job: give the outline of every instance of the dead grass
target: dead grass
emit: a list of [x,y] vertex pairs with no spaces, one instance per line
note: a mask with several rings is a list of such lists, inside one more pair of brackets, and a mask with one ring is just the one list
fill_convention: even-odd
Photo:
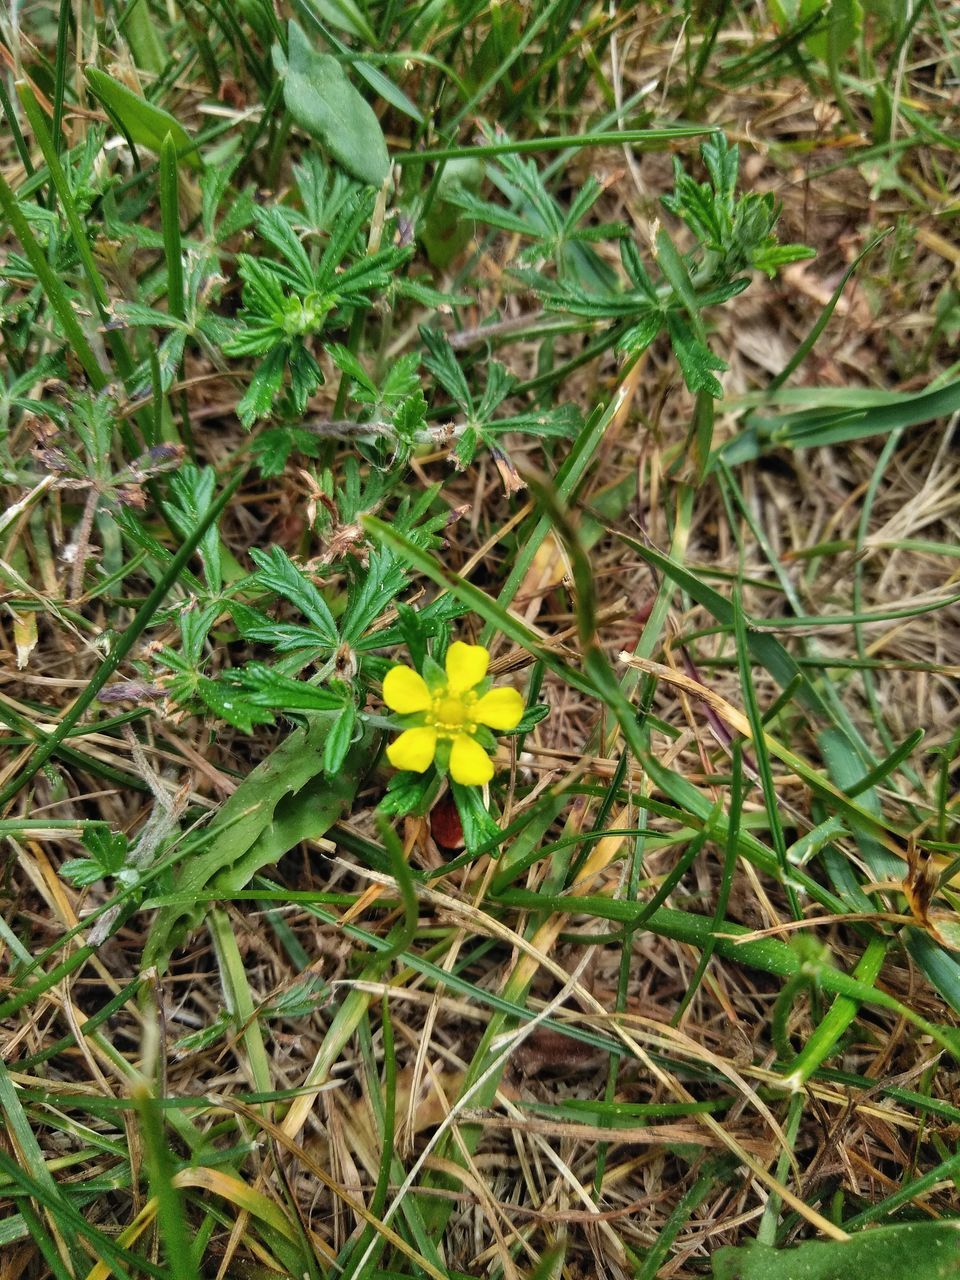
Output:
[[[913,147],[896,170],[902,185],[871,194],[874,170],[846,163],[864,139],[840,130],[836,108],[799,81],[762,82],[730,92],[711,74],[704,117],[742,139],[745,182],[784,201],[784,237],[813,244],[819,257],[753,289],[717,319],[714,345],[729,359],[728,397],[763,390],[819,315],[842,273],[876,227],[899,229],[867,262],[793,386],[920,388],[952,363],[950,343],[932,332],[932,314],[958,272],[948,227],[960,177],[955,151]],[[694,1113],[630,1132],[559,1121],[558,1104],[603,1098],[611,1055],[541,1027],[518,1044],[493,1106],[461,1113],[484,1133],[455,1190],[439,1191],[415,1177],[412,1191],[454,1200],[444,1244],[448,1264],[470,1274],[529,1275],[547,1244],[565,1245],[567,1278],[635,1274],[628,1252],[651,1249],[697,1178],[715,1168],[657,1276],[701,1277],[714,1249],[753,1237],[769,1191]],[[958,545],[956,424],[942,422],[907,431],[879,480],[861,555],[857,529],[884,441],[775,454],[737,470],[745,504],[777,565],[709,485],[697,496],[686,561],[714,581],[741,578],[746,609],[757,619],[790,612],[774,573],[780,565],[809,614],[850,613],[854,568],[860,567],[863,612],[935,599],[955,591],[960,561],[898,542]],[[768,1099],[783,1124],[769,1025],[782,982],[718,956],[674,1034],[669,1025],[698,963],[694,948],[641,930],[632,938],[623,1012],[615,1018],[621,953],[593,942],[601,922],[571,914],[533,981],[527,1005],[534,1014],[568,988],[557,1017],[564,1025],[619,1036],[642,1051],[621,1060],[615,1096],[622,1103],[674,1103],[684,1092],[715,1104],[728,1139],[773,1172],[782,1149],[757,1100]],[[166,1097],[197,1099],[196,1122],[216,1149],[245,1138],[244,1179],[281,1203],[287,1192],[329,1262],[358,1226],[341,1193],[367,1203],[382,1161],[364,1054],[377,1055],[380,1031],[373,1017],[366,1047],[351,1042],[287,1149],[248,1113],[236,1124],[231,1098],[258,1088],[236,1028],[198,1049],[187,1038],[222,1018],[224,992],[205,931],[199,931],[159,983],[161,1078]],[[792,1191],[822,1214],[839,1187],[850,1206],[876,1204],[930,1161],[929,1142],[955,1143],[955,1124],[930,1120],[880,1091],[883,1084],[953,1102],[958,1075],[895,1014],[862,1009],[837,1066],[878,1083],[875,1091],[823,1079],[811,1086],[793,1144]],[[251,738],[164,713],[162,700],[129,738],[87,732],[82,749],[139,784],[137,789],[58,769],[36,778],[30,818],[98,817],[131,834],[188,804],[196,816],[218,805],[278,740],[269,729]],[[609,654],[637,644],[657,585],[648,566],[616,536],[621,531],[668,549],[669,456],[685,439],[691,404],[665,349],[651,351],[579,503],[585,524],[607,486],[637,475],[637,492],[597,535],[591,554]],[[298,1089],[325,1040],[336,1004],[357,978],[358,942],[295,904],[272,909],[283,930],[269,929],[267,909],[246,901],[229,908],[251,992],[270,1008],[310,975],[319,981],[314,1009],[267,1022],[274,1089]],[[106,1051],[77,1030],[138,972],[146,919],[137,915],[89,964],[4,1023],[1,1055],[17,1085],[98,1098],[125,1098],[130,1080]],[[956,607],[863,627],[875,702],[892,741],[926,730],[915,784],[883,795],[895,818],[929,811],[937,759],[959,722],[960,610]],[[404,969],[386,985],[398,1058],[396,1153],[408,1169],[457,1099],[489,1013],[479,1002]],[[0,708],[46,725],[65,709],[96,667],[108,610],[80,598],[81,626],[45,607],[28,664],[17,668],[12,616],[0,613]],[[496,924],[483,910],[487,859],[431,882],[458,907],[424,895],[419,909],[422,938],[447,937],[446,962],[480,992],[498,992],[516,960],[524,915]],[[608,784],[618,753],[595,745],[595,706],[548,675],[544,694],[553,714],[527,738],[506,820],[520,818],[545,789]],[[30,955],[55,946],[103,896],[66,887],[55,871],[72,850],[53,832],[7,842],[3,918]],[[512,551],[496,538],[524,496],[508,498],[492,461],[459,475],[440,457],[417,464],[425,479],[444,479],[443,500],[462,515],[449,528],[447,562],[461,568],[488,539],[492,543],[471,578],[494,591]],[[70,1102],[35,1108],[37,1141],[64,1181],[99,1178],[143,1155],[129,1112],[86,1116]],[[305,844],[282,860],[272,879],[294,890],[357,895],[370,880],[342,837],[372,835],[371,813],[387,776],[371,777],[331,847]],[[279,482],[246,487],[225,526],[236,558],[269,542],[304,550],[306,486],[294,467]],[[664,761],[715,796],[728,763],[699,704],[661,684],[652,709],[677,735],[656,738]],[[744,702],[729,636],[694,636],[711,622],[702,609],[677,600],[660,659],[681,669],[688,654],[711,690],[740,708]],[[647,232],[670,173],[666,156],[644,156],[629,165],[614,151],[590,154],[589,169],[609,183],[602,212]],[[69,520],[53,501],[6,546],[43,601],[64,598]],[[239,392],[196,361],[184,384],[202,458],[219,465],[241,442],[232,413]],[[787,637],[794,652],[822,662],[851,717],[877,754],[886,752],[857,671],[828,666],[854,655],[849,626]],[[576,652],[574,605],[558,545],[516,605],[527,621]],[[897,77],[900,96],[947,130],[949,59],[925,36]],[[682,75],[677,47],[624,24],[617,90],[625,100],[647,82]],[[745,863],[735,876],[726,916],[755,930],[774,930],[789,918],[783,890]],[[676,888],[670,902],[709,915],[715,905],[723,852],[709,844]],[[484,287],[468,326],[498,308],[507,320],[530,310],[501,274],[510,246],[481,259]],[[941,999],[903,962],[887,961],[882,986],[931,1019],[952,1020]],[[261,1275],[244,1238],[222,1225],[209,1242],[209,1274]],[[654,835],[641,873],[646,896],[676,863],[675,823],[648,816]],[[116,1055],[138,1061],[145,1015],[131,1000],[100,1027]],[[136,1183],[100,1193],[91,1212],[110,1235],[127,1226],[143,1204]],[[412,865],[436,869],[447,859],[425,822],[408,820],[402,835]],[[564,392],[588,410],[616,374],[609,358],[570,377]],[[863,949],[851,924],[831,922],[810,929],[844,969]],[[813,822],[807,785],[782,769],[775,780],[782,808],[803,830]],[[944,1182],[912,1202],[918,1217],[955,1213],[955,1188]],[[802,1045],[823,1012],[798,998],[786,1022],[795,1047]],[[521,378],[535,376],[537,343],[516,343],[497,350]],[[13,1245],[1,1269],[4,1276],[44,1274],[29,1245]],[[549,834],[572,834],[596,815],[594,803],[579,797]],[[610,854],[591,891],[622,894],[626,864]],[[717,61],[748,51],[754,32],[735,26],[719,35]],[[375,902],[355,923],[383,935],[394,918]],[[9,936],[0,997],[19,989]],[[817,764],[817,743],[798,725],[793,748]],[[591,1192],[601,1150],[606,1161],[599,1207]],[[757,672],[760,707],[774,701],[775,688]],[[746,821],[763,819],[756,792],[746,800]],[[15,770],[25,748],[10,748],[4,772]],[[631,826],[643,789],[618,819]],[[337,1184],[336,1194],[316,1181],[317,1165]],[[719,432],[733,434],[739,416],[727,413]],[[797,1215],[784,1240],[808,1232]],[[846,548],[807,557],[822,542]],[[68,1032],[75,1041],[41,1059]],[[854,841],[842,852],[863,867]],[[863,98],[850,101],[865,126]]]

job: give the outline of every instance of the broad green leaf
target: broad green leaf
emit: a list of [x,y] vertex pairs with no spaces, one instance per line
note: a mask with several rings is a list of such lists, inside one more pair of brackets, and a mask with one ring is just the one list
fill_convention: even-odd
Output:
[[[368,731],[350,751],[335,776],[323,777],[324,756],[327,740],[343,713],[336,711],[311,713],[307,726],[296,730],[248,775],[214,818],[208,833],[210,840],[204,851],[183,861],[173,889],[180,895],[216,891],[228,899],[232,892],[243,889],[258,870],[272,863],[303,839],[320,837],[346,811],[373,756],[375,737]],[[162,907],[154,921],[145,950],[144,965],[155,964],[164,969],[173,950],[203,918],[204,906],[191,909],[176,905]]]
[[761,1245],[722,1248],[712,1256],[714,1280],[885,1280],[952,1280],[960,1271],[960,1223],[951,1222],[918,1222],[874,1229],[857,1234],[848,1241],[812,1241],[793,1249],[779,1250]]
[[110,115],[114,117],[132,141],[159,154],[165,137],[169,134],[173,140],[178,156],[195,169],[199,169],[201,164],[195,145],[183,126],[167,111],[151,103],[98,68],[88,67],[85,73],[91,89]]
[[838,65],[855,43],[863,25],[863,10],[861,5],[854,0],[831,0],[830,6],[825,6],[826,32],[808,35],[806,42],[810,52],[832,67]]
[[468,157],[447,161],[436,183],[436,197],[420,233],[421,238],[433,265],[444,269],[467,246],[474,233],[473,219],[467,214],[456,197],[476,194],[483,180],[485,170],[482,161]]
[[279,47],[275,46],[274,57],[283,80],[285,104],[296,122],[323,145],[334,159],[349,173],[371,186],[379,187],[389,173],[390,162],[381,127],[374,111],[349,80],[339,61],[333,55],[316,52],[300,26],[291,20],[289,26],[289,52],[285,65]]

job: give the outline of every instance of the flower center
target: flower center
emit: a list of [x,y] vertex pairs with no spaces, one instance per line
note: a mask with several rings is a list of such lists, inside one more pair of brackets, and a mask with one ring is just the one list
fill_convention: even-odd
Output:
[[428,713],[427,720],[436,730],[440,737],[453,737],[457,734],[463,732],[470,734],[474,733],[476,727],[472,718],[473,705],[476,701],[476,694],[469,692],[461,694],[454,694],[444,691],[434,697],[431,709]]

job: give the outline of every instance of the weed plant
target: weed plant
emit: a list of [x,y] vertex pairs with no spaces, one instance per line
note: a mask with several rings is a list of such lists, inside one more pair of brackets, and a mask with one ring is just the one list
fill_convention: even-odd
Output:
[[958,760],[957,418],[957,30],[948,7],[882,1],[601,7],[572,0],[290,0],[62,3],[10,7],[1,18],[0,480],[2,914],[0,918],[0,1274],[13,1278],[418,1277],[931,1280],[956,1274],[960,1036]]

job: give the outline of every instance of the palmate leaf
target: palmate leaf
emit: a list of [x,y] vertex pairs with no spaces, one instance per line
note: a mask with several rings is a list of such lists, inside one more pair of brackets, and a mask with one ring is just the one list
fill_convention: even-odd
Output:
[[[163,509],[172,527],[183,537],[188,536],[190,530],[196,526],[215,500],[216,486],[216,474],[212,467],[200,468],[191,463],[185,463],[170,479],[171,500],[162,502]],[[220,534],[215,524],[207,532],[201,541],[199,548],[208,592],[219,593],[223,583]]]
[[355,181],[339,169],[327,166],[318,154],[308,153],[300,164],[294,164],[293,171],[303,208],[302,212],[282,205],[279,210],[296,226],[308,231],[329,234],[349,201],[357,196],[359,189]]
[[[520,155],[505,153],[500,158],[500,165],[488,167],[487,175],[506,200],[505,206],[478,196],[473,189],[479,182],[452,186],[445,194],[445,204],[476,222],[495,227],[527,241],[517,258],[520,264],[549,260],[562,278],[593,287],[613,287],[616,279],[609,267],[589,246],[590,242],[620,238],[629,232],[621,222],[583,225],[603,191],[602,185],[590,176],[582,185],[566,209],[549,190],[536,163]],[[489,140],[504,141],[507,135],[484,128],[484,134]]]
[[380,393],[381,400],[387,402],[406,398],[420,391],[420,380],[417,373],[420,363],[420,355],[416,352],[409,352],[392,362],[386,373]]
[[282,548],[274,546],[265,551],[258,548],[252,549],[250,555],[257,567],[253,580],[259,587],[276,593],[295,605],[316,629],[316,639],[333,648],[339,643],[338,629],[328,606],[316,587],[299,568],[294,565]]
[[457,207],[464,213],[475,220],[496,228],[529,238],[534,237],[539,239],[542,228],[532,224],[526,219],[501,206],[480,198],[469,191],[460,188],[453,190],[447,198],[447,202]]
[[292,453],[297,452],[312,458],[320,457],[323,446],[323,440],[308,430],[295,427],[277,427],[258,433],[252,449],[261,474],[266,479],[282,474]]
[[478,421],[484,422],[490,418],[495,410],[509,395],[518,380],[500,361],[492,360],[487,363],[486,373],[487,377],[483,394],[476,408],[475,415]]
[[306,626],[275,621],[258,610],[234,601],[229,606],[231,614],[241,636],[246,640],[271,646],[279,654],[301,653],[305,656],[313,654],[329,654],[335,646],[325,641],[317,630]]
[[724,371],[727,367],[726,363],[710,351],[694,334],[685,318],[675,311],[667,312],[666,321],[674,353],[681,368],[686,385],[691,392],[706,391],[716,399],[721,398],[723,393],[721,385],[711,371]]
[[370,552],[365,570],[354,574],[348,595],[348,604],[341,622],[341,630],[344,642],[352,646],[356,645],[364,634],[384,613],[388,602],[401,592],[407,581],[407,573],[395,554],[387,548],[379,548]]
[[[421,641],[428,639],[435,639],[446,634],[449,625],[467,612],[466,607],[451,594],[444,594],[420,608],[414,610],[416,629]],[[410,645],[410,625],[402,620],[369,633],[356,645],[358,652],[368,652],[375,649],[385,649],[400,644]],[[398,603],[398,614],[401,607]]]
[[368,256],[348,267],[337,270],[331,286],[330,300],[338,307],[370,305],[376,297],[387,289],[393,281],[393,273],[410,254],[410,250],[391,247]]
[[246,734],[253,733],[255,726],[273,723],[274,715],[243,698],[236,690],[232,690],[221,681],[202,676],[195,684],[193,692],[214,716]]
[[727,366],[707,348],[702,315],[704,309],[727,302],[749,286],[748,272],[758,269],[773,273],[782,264],[811,256],[812,251],[801,245],[779,245],[774,232],[780,209],[772,195],[748,194],[737,199],[738,151],[719,132],[702,144],[701,153],[710,181],[701,183],[685,172],[678,158],[675,162],[675,191],[662,200],[666,208],[686,223],[697,241],[689,252],[681,253],[664,227],[657,232],[653,274],[646,266],[636,243],[627,237],[621,241],[621,260],[632,287],[584,287],[568,278],[550,280],[540,271],[517,269],[513,272],[538,294],[547,308],[590,319],[629,322],[617,339],[618,350],[641,352],[666,328],[688,389],[718,398],[723,390],[714,374]]
[[400,402],[393,414],[393,426],[399,441],[411,448],[427,428],[427,405],[421,389],[417,388],[415,392]]
[[372,215],[375,199],[373,192],[363,191],[351,196],[345,203],[340,215],[330,230],[329,237],[315,275],[317,287],[323,289],[330,288],[345,259],[362,255],[364,248],[360,230]]
[[160,376],[160,385],[164,391],[169,391],[177,378],[182,362],[188,334],[184,330],[169,332],[157,350],[157,359]]
[[[147,529],[136,514],[129,508],[120,508],[113,513],[113,520],[122,533],[133,545],[147,554],[148,558],[147,565],[152,575],[158,578],[168,569],[174,558],[173,554],[156,538]],[[192,571],[185,567],[180,576],[180,584],[191,592],[197,595],[204,595],[204,585]]]
[[329,689],[300,680],[295,680],[261,663],[250,663],[239,670],[229,673],[229,682],[239,687],[248,703],[275,711],[339,710],[344,704],[344,699]]
[[[244,282],[241,312],[232,332],[222,346],[225,354],[236,357],[256,355],[264,357],[238,407],[238,414],[246,427],[270,413],[290,375],[285,405],[290,416],[303,414],[310,396],[323,381],[323,374],[310,346],[328,327],[345,327],[355,307],[370,307],[395,287],[394,274],[413,249],[390,244],[370,255],[364,251],[363,227],[372,215],[374,194],[351,188],[343,197],[339,216],[332,224],[320,261],[314,269],[286,213],[275,208],[257,211],[257,228],[263,242],[280,257],[276,259],[242,253],[238,258],[238,271]],[[350,376],[357,377],[362,371],[352,366]]]
[[481,431],[482,436],[494,436],[508,432],[520,432],[545,438],[571,438],[582,425],[582,416],[576,406],[571,404],[563,404],[552,409],[520,414],[509,417],[497,419],[486,424]]
[[324,379],[322,370],[314,357],[301,340],[297,339],[291,346],[288,362],[290,374],[290,401],[295,414],[303,414],[309,398]]
[[626,234],[625,223],[601,224],[592,228],[580,228],[579,225],[590,211],[603,193],[604,187],[591,174],[583,184],[569,206],[564,219],[564,230],[567,235],[585,236],[601,227],[610,228],[610,234]]
[[471,416],[473,411],[473,398],[466,380],[454,353],[444,334],[438,329],[421,326],[420,335],[428,352],[422,363],[467,416]]
[[[243,298],[244,311],[251,315],[254,324],[268,322],[278,330],[278,337],[283,333],[279,328],[287,304],[287,293],[284,286],[284,272],[274,264],[246,255],[240,255],[238,259],[238,272],[244,283]],[[248,349],[231,342],[224,347],[227,355],[244,355],[250,353]],[[296,278],[292,272],[286,272],[286,284],[296,284]],[[244,331],[239,331],[238,340],[242,338]]]
[[683,219],[703,245],[719,253],[723,252],[730,228],[730,214],[709,184],[701,184],[685,173],[679,158],[674,158],[675,193],[661,198],[665,207]]
[[82,843],[91,856],[87,858],[71,859],[61,865],[60,874],[78,887],[86,887],[106,877],[115,875],[121,871],[126,861],[129,845],[127,837],[122,833],[112,833],[107,828],[91,827],[83,834]]
[[254,216],[257,230],[262,239],[276,249],[285,265],[289,268],[293,276],[293,283],[300,286],[305,292],[313,286],[313,271],[308,257],[299,239],[278,207],[273,205],[265,207],[256,207]]
[[245,393],[237,405],[237,415],[244,426],[249,429],[257,419],[265,416],[270,410],[282,386],[287,350],[286,345],[277,345],[270,350],[265,359],[255,372]]
[[779,246],[774,233],[781,208],[771,193],[750,193],[736,198],[736,185],[739,157],[737,146],[729,144],[723,134],[719,132],[701,145],[701,157],[711,181],[700,184],[686,172],[675,157],[675,191],[663,198],[664,207],[684,221],[696,237],[702,249],[707,249],[718,257],[712,275],[714,284],[746,270],[761,269],[770,272],[782,263],[813,256],[813,250],[801,245]]

